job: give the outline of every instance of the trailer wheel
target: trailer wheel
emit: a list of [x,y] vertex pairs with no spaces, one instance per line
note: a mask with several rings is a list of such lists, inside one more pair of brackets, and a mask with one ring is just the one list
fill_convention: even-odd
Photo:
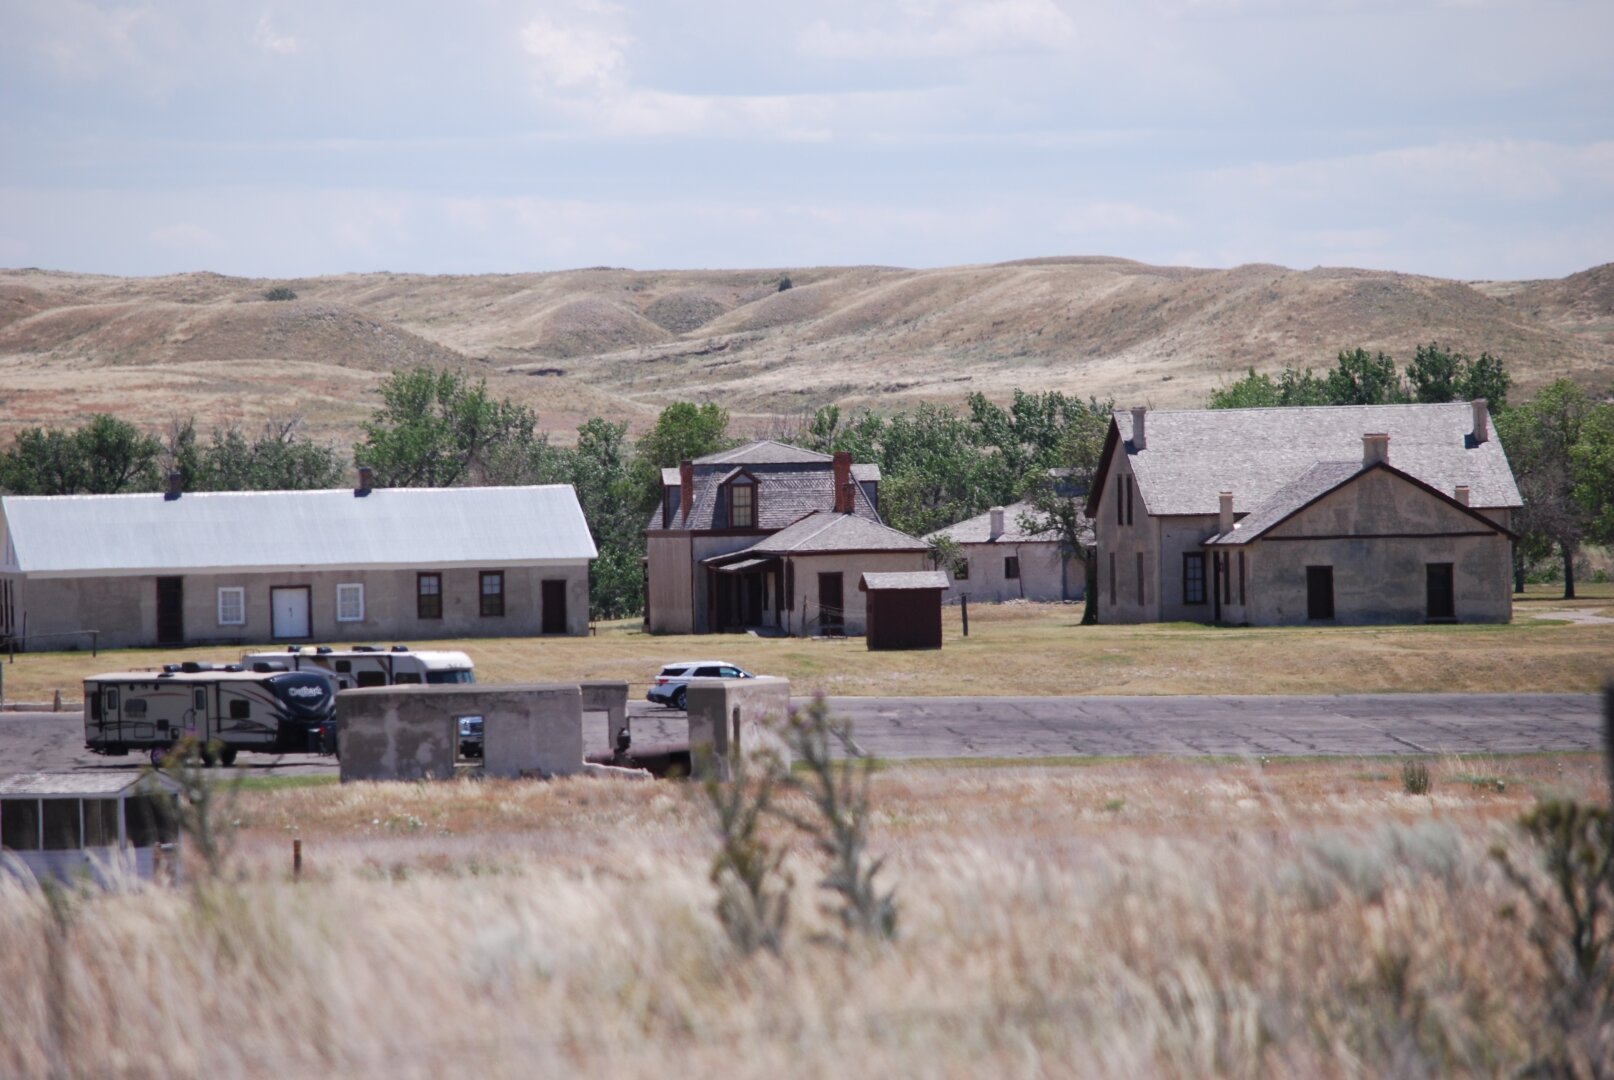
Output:
[[151,746],[149,753],[151,763],[154,768],[161,768],[171,748],[162,746]]
[[204,767],[212,767],[216,764],[217,756],[212,748],[206,744],[202,744],[198,749],[198,753],[201,761]]
[[219,752],[218,757],[221,764],[226,767],[230,767],[234,765],[238,752],[236,747],[222,747]]

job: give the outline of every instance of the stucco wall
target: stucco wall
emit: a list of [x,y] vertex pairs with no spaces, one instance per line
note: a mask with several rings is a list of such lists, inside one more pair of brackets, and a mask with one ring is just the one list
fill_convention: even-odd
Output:
[[1205,603],[1189,604],[1184,600],[1184,554],[1193,551],[1202,551],[1203,542],[1218,531],[1217,515],[1163,517],[1156,520],[1159,538],[1157,576],[1159,587],[1158,618],[1162,621],[1212,621],[1214,609],[1212,596],[1213,570],[1208,552],[1205,561]]
[[867,621],[867,595],[858,589],[859,578],[865,572],[893,572],[924,571],[933,569],[927,551],[858,554],[832,554],[788,557],[794,568],[794,604],[787,618],[789,632],[799,636],[815,636],[820,633],[817,620],[821,611],[818,574],[840,572],[842,576],[845,634],[854,636],[865,634]]
[[[1263,625],[1307,623],[1306,566],[1333,566],[1335,624],[1424,622],[1426,617],[1426,566],[1431,563],[1452,563],[1456,619],[1468,622],[1507,622],[1511,617],[1511,548],[1507,536],[1488,530],[1470,516],[1391,473],[1372,471],[1326,497],[1253,544],[1250,622]],[[1346,532],[1355,534],[1345,539],[1333,538]]]
[[[1124,445],[1117,447],[1101,494],[1094,523],[1098,557],[1099,620],[1104,623],[1132,623],[1158,620],[1160,608],[1160,531],[1158,521],[1149,516],[1141,491],[1137,489],[1129,458]],[[1117,524],[1117,477],[1130,478],[1133,484],[1133,525]],[[1144,581],[1143,602],[1139,603],[1137,555],[1143,554]],[[1111,561],[1113,557],[1115,589],[1111,590]]]
[[[1084,594],[1085,570],[1079,557],[1064,557],[1059,542],[1002,542],[961,545],[961,551],[969,566],[968,580],[950,579],[948,599],[966,594],[972,602],[999,602],[1010,600],[1056,601],[1081,599]],[[1020,579],[1008,579],[1005,574],[1005,557],[1019,557]]]
[[688,720],[691,760],[697,779],[715,774],[720,779],[730,779],[729,761],[735,750],[748,757],[763,754],[772,755],[788,769],[792,757],[782,731],[789,714],[789,681],[785,678],[762,676],[750,679],[691,679],[688,690]]
[[[542,581],[566,580],[568,634],[586,635],[590,615],[587,564],[569,566],[504,568],[505,615],[480,616],[479,570],[499,567],[442,570],[442,619],[417,619],[415,570],[290,572],[183,576],[184,626],[187,644],[273,642],[270,608],[271,588],[309,586],[310,634],[306,641],[400,641],[454,637],[530,636],[540,632]],[[27,612],[28,634],[99,628],[102,648],[156,645],[156,579],[152,577],[117,578],[25,580],[18,608]],[[354,622],[336,621],[336,585],[354,583],[364,585],[364,619]],[[221,625],[218,620],[218,588],[244,587],[245,624]],[[41,648],[60,648],[61,642],[41,642]]]

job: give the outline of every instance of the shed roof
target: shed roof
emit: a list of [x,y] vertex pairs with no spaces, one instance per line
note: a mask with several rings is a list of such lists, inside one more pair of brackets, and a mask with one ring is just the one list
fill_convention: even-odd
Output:
[[813,513],[746,549],[746,555],[823,553],[841,551],[928,551],[928,545],[923,541],[874,521],[851,514],[839,514],[827,510]]
[[[1317,463],[1361,459],[1364,433],[1388,433],[1390,461],[1396,468],[1442,492],[1451,493],[1458,484],[1469,485],[1473,507],[1515,507],[1523,505],[1505,453],[1493,427],[1486,442],[1473,442],[1473,406],[1463,403],[1200,410],[1148,410],[1144,450],[1132,448],[1133,418],[1129,411],[1116,411],[1102,471],[1113,454],[1127,453],[1148,513],[1156,515],[1214,515],[1219,511],[1218,492],[1231,490],[1241,505],[1260,505]],[[1104,490],[1096,487],[1089,511]]]
[[947,575],[940,571],[916,571],[914,572],[866,572],[861,576],[859,587],[861,591],[885,591],[930,589],[945,590],[950,587]]
[[376,569],[548,564],[593,559],[598,554],[574,491],[570,485],[375,489],[362,496],[349,489],[305,491],[201,492],[170,498],[161,493],[0,498],[0,504],[20,572],[40,576],[124,575],[294,568]]
[[27,796],[65,796],[74,797],[113,796],[138,787],[161,786],[171,791],[178,789],[174,781],[150,772],[118,771],[113,772],[39,773],[24,773],[0,778],[0,797]]

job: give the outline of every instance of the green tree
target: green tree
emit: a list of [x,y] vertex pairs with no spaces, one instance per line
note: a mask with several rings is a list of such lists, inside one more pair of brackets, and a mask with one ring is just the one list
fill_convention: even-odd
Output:
[[348,470],[338,451],[333,446],[317,443],[299,434],[301,417],[267,421],[257,437],[250,439],[237,427],[213,430],[205,444],[199,439],[192,419],[173,424],[167,452],[172,468],[180,471],[185,489],[201,491],[256,490],[306,490],[338,487],[347,479]]
[[[1601,433],[1605,422],[1600,411],[1610,406],[1597,406],[1572,381],[1559,380],[1543,388],[1531,402],[1502,412],[1496,417],[1498,433],[1506,449],[1524,504],[1513,524],[1527,538],[1549,541],[1557,548],[1562,560],[1565,599],[1575,597],[1574,559],[1582,545],[1596,534],[1609,483],[1607,475],[1596,473],[1604,460]],[[1588,420],[1594,429],[1583,444]]]
[[1408,364],[1406,373],[1413,397],[1419,403],[1440,403],[1485,398],[1493,410],[1503,408],[1511,381],[1501,361],[1487,352],[1474,359],[1460,352],[1444,349],[1437,342],[1418,346],[1413,361]]
[[675,402],[662,410],[653,426],[637,442],[637,462],[635,466],[639,491],[633,505],[646,515],[659,502],[661,490],[660,470],[728,448],[733,444],[727,433],[729,418],[728,412],[714,403]]
[[1287,366],[1276,380],[1251,368],[1244,378],[1212,392],[1208,401],[1208,407],[1213,409],[1263,407],[1289,407],[1333,404],[1326,379],[1315,376],[1309,368],[1304,371]]
[[1459,386],[1459,400],[1469,400],[1486,399],[1492,412],[1506,407],[1511,380],[1501,360],[1483,351],[1477,359],[1466,363]]
[[1381,352],[1370,356],[1364,348],[1339,352],[1336,366],[1327,373],[1325,380],[1330,405],[1371,405],[1405,403],[1408,399],[1393,357]]
[[565,477],[574,487],[600,554],[591,567],[591,607],[596,618],[617,618],[643,611],[643,534],[646,512],[640,502],[633,450],[627,439],[627,426],[594,418],[579,427],[575,449],[560,454]]
[[391,374],[381,385],[382,404],[364,425],[365,439],[354,447],[355,461],[373,467],[378,482],[385,486],[452,486],[469,483],[523,483],[548,457],[545,442],[536,432],[537,416],[528,406],[488,396],[485,380],[474,382],[457,370],[420,367]]
[[0,485],[14,493],[34,495],[99,494],[155,490],[159,485],[158,460],[163,448],[158,440],[131,424],[106,414],[97,414],[76,430],[29,428],[19,434],[10,449],[0,456]]

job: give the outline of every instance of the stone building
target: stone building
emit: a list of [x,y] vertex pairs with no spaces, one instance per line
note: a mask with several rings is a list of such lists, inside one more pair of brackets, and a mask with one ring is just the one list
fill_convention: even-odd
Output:
[[1261,409],[1115,412],[1087,507],[1097,539],[1099,617],[1103,622],[1192,621],[1260,625],[1465,621],[1506,622],[1511,616],[1511,515],[1522,503],[1505,454],[1491,427],[1485,401],[1455,404]]
[[356,490],[169,493],[0,498],[0,636],[39,650],[86,646],[90,630],[98,631],[100,647],[326,641],[392,641],[457,637],[587,633],[589,618],[588,564],[598,554],[571,486],[373,489],[363,479]]
[[971,601],[996,602],[1019,599],[1048,602],[1082,600],[1085,595],[1085,551],[1068,551],[1059,530],[1029,531],[1024,524],[1039,516],[1029,501],[997,508],[926,535],[926,541],[946,535],[958,544],[962,563],[951,575],[948,597],[967,596]]

